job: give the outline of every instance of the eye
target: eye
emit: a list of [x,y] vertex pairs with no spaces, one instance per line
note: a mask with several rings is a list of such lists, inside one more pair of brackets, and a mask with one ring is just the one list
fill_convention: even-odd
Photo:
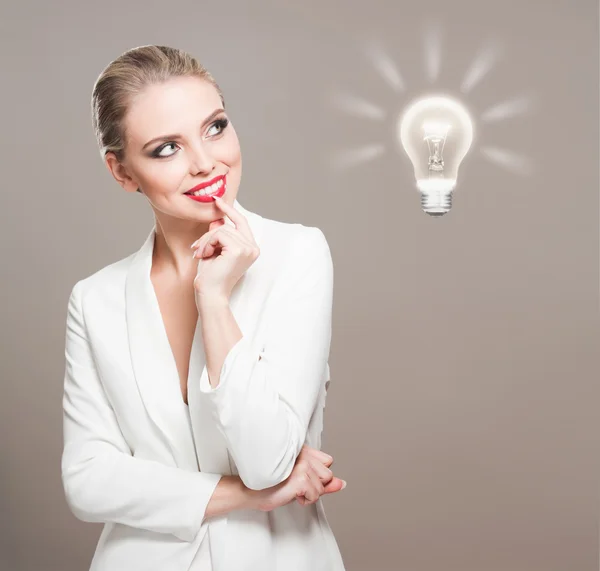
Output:
[[[162,145],[155,150],[152,154],[153,157],[160,158],[167,158],[174,155],[176,153],[172,153],[167,155],[162,155],[161,152],[164,149],[169,146],[176,146],[176,143],[172,142],[169,142]],[[210,127],[209,131],[215,127],[219,128],[217,135],[222,133],[229,124],[229,120],[226,118],[222,118],[215,121]]]
[[173,142],[169,142],[161,146],[155,150],[152,154],[152,156],[160,158],[166,158],[170,156],[175,153],[172,153],[168,155],[161,155],[160,152],[164,149],[169,146],[174,146],[177,144]]
[[221,118],[217,120],[211,125],[211,129],[214,127],[219,127],[219,134],[224,131],[224,130],[227,126],[229,122],[230,121],[226,118]]

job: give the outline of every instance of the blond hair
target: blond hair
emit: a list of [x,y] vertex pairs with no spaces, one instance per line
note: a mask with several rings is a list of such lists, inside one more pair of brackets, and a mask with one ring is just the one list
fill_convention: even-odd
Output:
[[221,90],[213,77],[195,58],[185,51],[165,46],[153,45],[145,45],[128,50],[110,63],[102,72],[94,84],[91,101],[92,121],[94,131],[103,161],[108,152],[113,152],[120,163],[124,160],[127,143],[127,134],[124,123],[124,118],[134,98],[148,86],[163,83],[174,77],[195,77],[209,82],[216,88],[224,109],[225,105]]

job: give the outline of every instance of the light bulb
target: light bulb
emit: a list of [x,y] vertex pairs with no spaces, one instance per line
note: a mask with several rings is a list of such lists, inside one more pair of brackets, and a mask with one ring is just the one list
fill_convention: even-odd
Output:
[[446,214],[452,207],[452,192],[456,186],[459,166],[469,149],[473,139],[473,124],[465,107],[458,102],[447,97],[435,96],[421,99],[412,104],[401,117],[398,127],[400,141],[413,165],[417,188],[421,193],[421,202],[423,210],[429,215],[438,216]]

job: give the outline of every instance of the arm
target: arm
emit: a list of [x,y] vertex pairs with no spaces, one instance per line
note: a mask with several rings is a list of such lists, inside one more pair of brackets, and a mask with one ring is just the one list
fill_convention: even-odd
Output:
[[[219,429],[225,437],[243,483],[250,489],[260,490],[272,487],[284,481],[291,473],[305,440],[309,422],[317,403],[330,351],[333,292],[333,264],[326,238],[320,229],[312,227],[309,232],[299,235],[281,279],[275,287],[268,304],[267,340],[264,348],[254,348],[241,334],[228,305],[217,301],[205,300],[200,308],[204,339],[211,340],[206,347],[207,368],[200,380],[200,394],[211,403],[210,409]],[[220,371],[217,378],[209,378],[215,371]]]
[[239,476],[231,475],[224,475],[221,478],[207,506],[205,513],[205,519],[211,517],[224,515],[236,510],[258,509],[259,501],[262,497],[255,492],[244,485]]
[[101,384],[86,335],[79,283],[75,286],[69,299],[66,329],[65,370],[63,404],[64,447],[62,457],[62,480],[67,502],[76,517],[87,522],[114,522],[155,532],[172,534],[184,541],[192,542],[199,532],[206,517],[245,507],[246,496],[242,492],[240,480],[232,476],[223,481],[222,475],[184,470],[147,459],[134,458],[118,426],[117,420]]

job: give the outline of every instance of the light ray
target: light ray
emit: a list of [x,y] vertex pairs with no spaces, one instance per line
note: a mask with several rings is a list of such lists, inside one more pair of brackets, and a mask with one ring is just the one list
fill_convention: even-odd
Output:
[[342,93],[336,93],[331,96],[332,102],[339,108],[344,110],[350,114],[360,117],[364,117],[376,120],[382,120],[385,118],[386,114],[382,108],[353,95]]
[[405,83],[399,71],[392,60],[378,41],[370,40],[365,43],[365,52],[368,58],[386,81],[395,91],[400,92],[405,90]]
[[425,31],[425,46],[426,66],[427,74],[429,81],[433,83],[437,79],[439,75],[441,64],[441,31],[439,25],[434,26],[432,25]]
[[481,148],[481,153],[490,161],[514,173],[527,176],[532,174],[533,170],[531,162],[526,158],[508,150],[490,146]]
[[480,52],[467,72],[465,77],[461,85],[461,91],[467,93],[471,91],[477,83],[479,83],[492,68],[498,58],[500,50],[498,44],[491,44],[486,48]]
[[372,160],[383,153],[385,150],[385,146],[380,144],[374,144],[351,150],[337,151],[332,157],[330,163],[336,170],[348,168],[348,167]]
[[532,105],[532,101],[531,98],[523,96],[493,106],[484,111],[481,115],[480,119],[485,122],[493,122],[524,113],[530,109]]

